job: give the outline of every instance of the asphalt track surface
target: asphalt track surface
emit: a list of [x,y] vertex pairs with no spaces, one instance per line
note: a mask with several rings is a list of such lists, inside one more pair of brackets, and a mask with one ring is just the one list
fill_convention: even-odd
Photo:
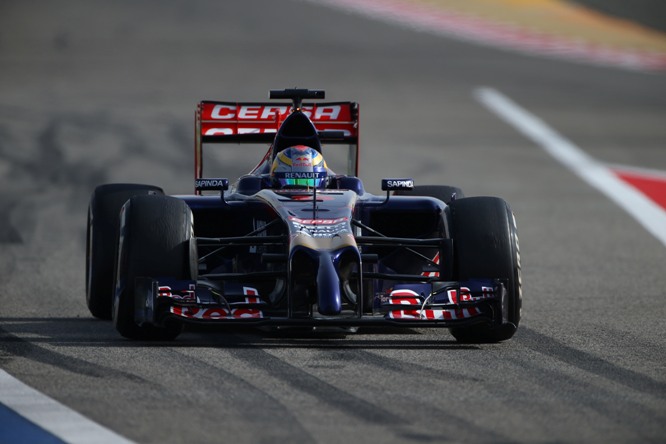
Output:
[[[71,2],[67,3],[4,1],[0,12],[0,369],[110,430],[137,442],[663,442],[666,430],[666,249],[624,210],[483,105],[478,98],[479,87],[491,88],[520,105],[598,161],[666,171],[666,76],[521,55],[402,28],[309,3],[255,0],[220,2]],[[522,254],[524,294],[523,321],[515,337],[506,343],[474,346],[457,344],[445,330],[370,331],[344,337],[265,335],[250,331],[184,333],[175,343],[138,343],[121,339],[110,324],[90,317],[84,299],[85,217],[90,192],[98,183],[131,181],[162,185],[169,194],[192,190],[192,113],[200,99],[264,100],[269,89],[293,86],[326,88],[329,99],[361,102],[362,176],[369,190],[378,191],[381,177],[412,176],[418,182],[460,185],[467,195],[498,195],[508,200],[517,216]],[[234,163],[218,166],[229,176],[252,166],[255,157],[234,156]]]

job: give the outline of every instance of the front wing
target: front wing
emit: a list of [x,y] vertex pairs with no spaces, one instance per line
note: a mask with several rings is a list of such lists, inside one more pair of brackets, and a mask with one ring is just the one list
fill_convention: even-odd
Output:
[[314,310],[309,315],[287,316],[287,310],[272,308],[253,286],[239,285],[235,294],[221,294],[205,282],[183,281],[168,279],[137,278],[135,289],[135,322],[139,325],[163,325],[174,320],[186,324],[266,326],[331,327],[395,326],[417,328],[439,327],[448,328],[485,324],[498,327],[507,322],[507,297],[504,283],[498,279],[478,279],[461,282],[443,282],[396,284],[388,292],[373,295],[372,312],[361,313],[357,310],[348,310],[336,316],[322,316]]

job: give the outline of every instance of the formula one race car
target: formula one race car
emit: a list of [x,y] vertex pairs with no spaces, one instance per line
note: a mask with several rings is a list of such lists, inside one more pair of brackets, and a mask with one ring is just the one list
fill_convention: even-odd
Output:
[[[449,186],[415,186],[411,178],[382,179],[383,196],[367,193],[358,175],[359,108],[356,102],[303,103],[325,97],[322,90],[291,89],[270,91],[270,99],[284,99],[277,103],[200,102],[195,115],[195,194],[167,197],[159,187],[133,184],[99,185],[92,194],[88,215],[86,286],[88,307],[95,317],[112,320],[122,336],[133,339],[173,340],[187,323],[210,325],[355,329],[376,326],[449,328],[454,337],[461,342],[494,342],[512,338],[521,316],[520,252],[514,217],[506,201],[493,197],[464,197],[460,189]],[[264,157],[253,170],[230,185],[227,178],[203,178],[203,146],[226,143],[270,145]],[[347,174],[334,174],[322,157],[342,145],[348,147]]]

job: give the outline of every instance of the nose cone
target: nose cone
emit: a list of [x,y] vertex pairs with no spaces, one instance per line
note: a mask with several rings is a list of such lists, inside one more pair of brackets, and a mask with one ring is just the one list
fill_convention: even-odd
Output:
[[342,307],[341,291],[339,278],[333,262],[333,257],[329,254],[322,252],[319,258],[319,262],[317,278],[317,300],[319,313],[323,315],[336,315],[340,314]]

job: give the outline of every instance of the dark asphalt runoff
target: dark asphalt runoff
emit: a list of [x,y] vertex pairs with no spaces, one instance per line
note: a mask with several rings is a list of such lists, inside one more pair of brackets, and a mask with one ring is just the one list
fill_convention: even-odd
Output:
[[[0,369],[122,436],[139,443],[396,442],[664,442],[666,430],[666,248],[609,198],[582,180],[479,102],[475,90],[486,86],[510,98],[600,162],[666,170],[666,76],[521,55],[402,28],[303,1],[34,1],[4,0],[0,6]],[[417,183],[458,185],[469,195],[497,195],[509,201],[517,217],[522,255],[524,298],[522,326],[511,341],[490,345],[459,345],[445,330],[369,331],[347,336],[288,336],[247,331],[185,333],[174,343],[138,343],[122,339],[108,322],[92,319],[85,305],[84,279],[86,210],[90,193],[98,183],[137,182],[159,185],[172,194],[190,193],[193,187],[192,124],[194,107],[200,99],[265,101],[269,89],[295,86],[326,89],[329,100],[355,100],[361,104],[361,175],[370,191],[378,192],[382,177],[414,177]],[[250,169],[259,158],[236,151],[213,164],[219,177]]]

